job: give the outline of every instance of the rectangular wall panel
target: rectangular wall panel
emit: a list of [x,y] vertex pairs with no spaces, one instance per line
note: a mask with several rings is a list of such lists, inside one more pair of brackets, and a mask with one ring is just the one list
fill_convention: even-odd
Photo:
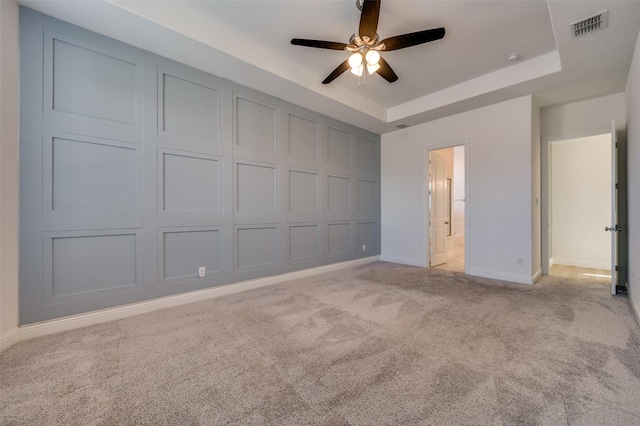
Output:
[[349,253],[351,250],[351,240],[350,223],[328,223],[328,254],[333,255]]
[[350,179],[346,177],[329,175],[328,177],[327,194],[327,198],[328,210],[330,213],[347,214],[351,211],[351,202]]
[[277,152],[277,112],[274,106],[260,103],[256,101],[247,99],[240,97],[236,97],[236,114],[235,139],[236,145],[254,150],[273,153]]
[[289,254],[288,259],[291,261],[302,260],[314,258],[319,256],[319,225],[291,225],[289,228]]
[[46,262],[51,264],[52,272],[51,292],[53,297],[58,297],[135,285],[137,281],[136,249],[137,239],[135,234],[124,234],[120,235],[104,235],[61,237],[51,239],[51,258]]
[[277,212],[277,171],[276,167],[244,163],[237,163],[236,168],[236,208],[238,212],[252,213],[259,212]]
[[363,247],[366,247],[366,251],[371,252],[375,252],[376,244],[376,226],[375,222],[361,222],[357,224],[357,232],[358,250],[364,251]]
[[289,155],[302,159],[311,160],[318,160],[319,150],[319,126],[317,122],[293,114],[289,114],[289,133],[288,137],[289,147]]
[[160,178],[161,190],[161,209],[168,212],[220,212],[220,169],[219,160],[213,157],[182,154],[160,151],[160,158],[162,162],[160,166],[161,174]]
[[81,140],[54,137],[45,139],[45,170],[50,170],[50,175],[46,177],[52,183],[50,207],[54,212],[112,212],[133,211],[137,209],[138,174],[137,161],[137,149],[127,146]]
[[317,173],[307,172],[295,170],[289,170],[289,212],[319,212],[319,177]]
[[366,180],[358,179],[357,182],[358,206],[358,212],[367,215],[374,215],[376,211],[376,193],[375,182],[370,181]]
[[206,274],[214,274],[220,270],[220,258],[219,254],[220,232],[216,229],[206,230],[178,230],[162,232],[162,279],[167,280],[179,278],[189,278],[194,279],[198,278],[199,267],[206,267]]
[[264,226],[266,227],[236,228],[236,267],[239,269],[245,269],[270,266],[278,264],[278,248],[277,227],[273,226]]
[[331,127],[328,127],[327,134],[327,162],[346,167],[350,167],[350,147],[351,139],[350,134],[342,130]]
[[357,153],[357,160],[358,168],[371,171],[374,171],[376,167],[375,156],[375,143],[372,141],[358,136]]
[[162,104],[161,117],[162,129],[166,132],[198,138],[216,141],[219,139],[218,131],[219,127],[219,92],[212,88],[164,73],[160,76],[163,80],[162,91]]
[[65,112],[119,123],[130,124],[136,124],[136,65],[126,61],[95,50],[89,49],[59,40],[53,39],[53,110]]

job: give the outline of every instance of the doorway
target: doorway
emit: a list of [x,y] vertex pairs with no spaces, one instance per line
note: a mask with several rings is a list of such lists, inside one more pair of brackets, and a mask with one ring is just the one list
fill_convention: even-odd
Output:
[[428,178],[429,198],[428,250],[429,254],[428,266],[440,269],[464,273],[467,255],[466,250],[466,218],[467,214],[466,191],[466,178],[465,145],[458,145],[429,151]]
[[611,235],[603,229],[610,223],[612,188],[611,133],[553,141],[549,145],[549,275],[588,281],[606,283],[611,282]]

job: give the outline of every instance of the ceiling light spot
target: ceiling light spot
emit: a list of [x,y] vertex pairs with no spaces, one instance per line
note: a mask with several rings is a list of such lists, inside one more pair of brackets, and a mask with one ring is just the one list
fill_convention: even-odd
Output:
[[507,58],[508,61],[514,63],[512,62],[517,62],[520,58],[520,54],[518,53],[512,53],[508,55]]

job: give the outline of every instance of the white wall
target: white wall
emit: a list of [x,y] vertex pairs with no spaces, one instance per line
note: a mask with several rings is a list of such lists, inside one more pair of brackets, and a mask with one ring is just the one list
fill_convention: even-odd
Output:
[[[426,187],[426,154],[428,150],[459,144],[468,139],[469,150],[465,158],[469,166],[467,181],[468,226],[466,230],[468,259],[467,272],[474,275],[525,283],[533,283],[532,223],[532,96],[527,96],[500,103],[382,135],[381,162],[382,260],[421,266],[427,266]],[[518,258],[522,258],[522,265],[518,265]]]
[[611,134],[600,135],[555,142],[551,144],[551,256],[554,264],[594,268],[609,269],[611,261],[611,234],[603,231],[605,226],[609,226],[611,218]]
[[640,33],[636,44],[633,58],[628,77],[626,92],[627,134],[628,196],[628,236],[629,246],[628,250],[629,260],[629,285],[630,299],[640,322]]
[[552,138],[559,139],[565,139],[602,134],[610,131],[610,125],[611,119],[615,119],[618,128],[623,130],[626,121],[625,106],[625,93],[620,93],[603,97],[541,109],[541,136],[543,140]]
[[0,351],[18,340],[18,196],[19,105],[19,43],[18,39],[19,17],[19,6],[14,0],[2,0],[0,4]]

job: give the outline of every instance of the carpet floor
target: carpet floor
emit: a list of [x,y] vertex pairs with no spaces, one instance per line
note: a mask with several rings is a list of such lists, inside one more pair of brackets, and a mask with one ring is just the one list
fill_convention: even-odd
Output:
[[447,425],[567,424],[574,425],[640,425],[640,331],[626,296],[611,297],[608,285],[544,277],[534,286],[517,285],[449,272],[379,262],[164,310],[21,342],[0,353],[0,425],[116,425],[248,424],[395,425],[408,424]]

